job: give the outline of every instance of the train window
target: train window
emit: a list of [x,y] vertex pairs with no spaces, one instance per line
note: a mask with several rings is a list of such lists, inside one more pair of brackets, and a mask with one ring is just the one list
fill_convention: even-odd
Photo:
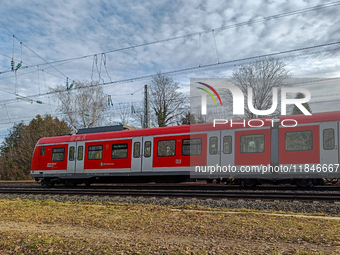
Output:
[[151,141],[146,141],[144,147],[144,157],[150,157],[151,155]]
[[216,137],[210,137],[209,142],[209,154],[212,155],[216,155],[218,151],[218,138]]
[[254,134],[250,135],[241,135],[241,149],[240,147],[241,153],[260,153],[264,152],[265,137],[264,134]]
[[326,150],[333,150],[335,148],[335,144],[334,129],[324,129],[323,132],[323,148]]
[[128,145],[127,143],[124,143],[120,144],[113,144],[112,147],[112,158],[115,159],[123,158],[127,158],[128,154]]
[[305,130],[307,131],[302,131],[286,132],[285,135],[285,150],[288,151],[305,151],[312,150],[313,148],[313,134],[311,130]]
[[230,136],[224,136],[223,139],[223,153],[226,154],[231,154],[232,152],[232,137]]
[[176,141],[174,140],[161,140],[163,141],[158,141],[157,150],[157,156],[161,157],[166,156],[175,156],[176,152]]
[[64,161],[65,152],[65,148],[61,147],[63,148],[53,148],[52,151],[52,161]]
[[193,138],[189,139],[183,139],[182,142],[182,155],[201,155],[202,153],[202,139],[200,138]]
[[78,146],[78,151],[77,160],[81,161],[82,159],[83,161],[83,146]]
[[44,156],[45,154],[45,146],[41,146],[40,149],[40,156]]
[[140,156],[140,142],[135,142],[134,144],[133,157],[135,158],[139,158]]
[[71,146],[69,150],[69,161],[73,161],[74,160],[74,156],[75,148],[74,146]]
[[93,160],[102,159],[103,146],[101,145],[92,145],[94,146],[89,146],[88,149],[88,158],[89,160]]

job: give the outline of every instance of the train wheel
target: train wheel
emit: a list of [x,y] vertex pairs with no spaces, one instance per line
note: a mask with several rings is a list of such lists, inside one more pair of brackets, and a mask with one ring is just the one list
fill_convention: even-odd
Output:
[[56,184],[54,183],[49,181],[47,182],[46,183],[46,187],[52,187]]
[[76,187],[77,186],[77,182],[73,181],[72,180],[70,186],[72,187]]
[[66,180],[64,184],[65,184],[65,186],[69,187],[73,187],[77,186],[77,183],[75,181],[71,180]]
[[243,180],[242,180],[241,184],[243,187],[252,188],[256,187],[257,183],[256,180],[252,179],[245,179]]
[[46,180],[44,179],[42,179],[40,183],[42,187],[45,187],[46,185]]
[[303,188],[308,188],[313,186],[313,182],[311,180],[307,179],[298,179],[296,183],[297,186]]

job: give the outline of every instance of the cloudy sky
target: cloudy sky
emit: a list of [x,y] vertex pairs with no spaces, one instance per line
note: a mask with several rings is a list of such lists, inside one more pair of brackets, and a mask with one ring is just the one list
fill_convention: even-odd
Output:
[[[28,121],[38,114],[49,114],[59,116],[57,110],[58,103],[52,95],[44,95],[49,89],[61,84],[66,84],[66,79],[96,81],[107,84],[104,87],[105,94],[112,95],[115,104],[137,102],[142,101],[142,86],[150,82],[149,76],[159,71],[171,73],[174,80],[180,82],[182,92],[189,92],[190,78],[207,77],[230,77],[232,70],[242,63],[255,61],[257,56],[276,53],[287,65],[293,78],[304,78],[302,85],[299,79],[294,81],[298,85],[309,89],[312,95],[311,106],[313,112],[339,110],[340,102],[340,79],[328,79],[340,77],[339,61],[340,49],[339,39],[340,2],[322,1],[281,0],[207,1],[194,0],[178,1],[120,1],[104,0],[100,1],[72,0],[64,1],[14,0],[1,2],[0,13],[0,141],[6,134],[6,130],[21,120]],[[11,71],[11,57],[15,59],[15,66],[22,60],[24,65],[17,72]],[[42,100],[44,105],[18,100],[15,94],[34,100]],[[321,82],[310,82],[309,78],[317,78]],[[308,48],[320,45],[326,46]]]

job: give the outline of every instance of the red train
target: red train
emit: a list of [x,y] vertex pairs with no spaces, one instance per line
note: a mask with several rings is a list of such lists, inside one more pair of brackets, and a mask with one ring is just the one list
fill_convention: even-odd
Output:
[[[239,171],[242,167],[265,166],[274,166],[304,167],[322,172],[332,165],[332,173],[340,172],[339,165],[340,154],[338,149],[340,130],[340,111],[335,112],[317,113],[310,116],[300,115],[282,116],[276,121],[267,118],[250,120],[224,121],[212,123],[145,129],[70,135],[42,138],[37,143],[34,152],[31,167],[31,176],[40,181],[42,185],[51,186],[55,184],[76,185],[82,183],[89,185],[95,182],[140,182],[161,181],[178,182],[192,179],[191,170],[197,166],[225,166],[230,165]],[[305,179],[291,177],[282,179],[275,175],[267,175],[263,178],[258,178],[258,175],[243,177],[239,174],[233,179],[231,174],[224,181],[230,180],[247,186],[269,181],[277,183],[286,182],[292,183],[302,186],[308,186],[321,183],[323,178],[319,177]],[[208,180],[221,176],[209,173]]]

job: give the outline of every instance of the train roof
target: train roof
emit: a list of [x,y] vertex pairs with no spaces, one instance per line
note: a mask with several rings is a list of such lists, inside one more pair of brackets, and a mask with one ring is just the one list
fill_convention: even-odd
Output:
[[[116,131],[110,132],[98,133],[69,135],[52,137],[46,137],[39,140],[37,144],[43,144],[64,143],[69,142],[98,140],[125,138],[140,136],[144,136],[167,135],[184,133],[195,132],[201,132],[211,130],[236,129],[249,128],[251,127],[248,124],[248,119],[245,122],[246,125],[243,127],[239,125],[234,125],[234,127],[230,127],[230,125],[217,125],[213,126],[213,123],[208,123],[176,126],[131,130]],[[317,122],[340,121],[340,111],[334,111],[332,112],[314,113],[311,115],[301,115],[279,116],[280,123],[284,120],[294,119],[300,124],[304,124]],[[269,117],[258,119],[263,121],[263,127],[271,127],[271,121],[268,121]],[[233,122],[241,123],[244,120],[233,120]],[[227,121],[230,123],[230,120]],[[255,119],[253,122],[255,123]]]

